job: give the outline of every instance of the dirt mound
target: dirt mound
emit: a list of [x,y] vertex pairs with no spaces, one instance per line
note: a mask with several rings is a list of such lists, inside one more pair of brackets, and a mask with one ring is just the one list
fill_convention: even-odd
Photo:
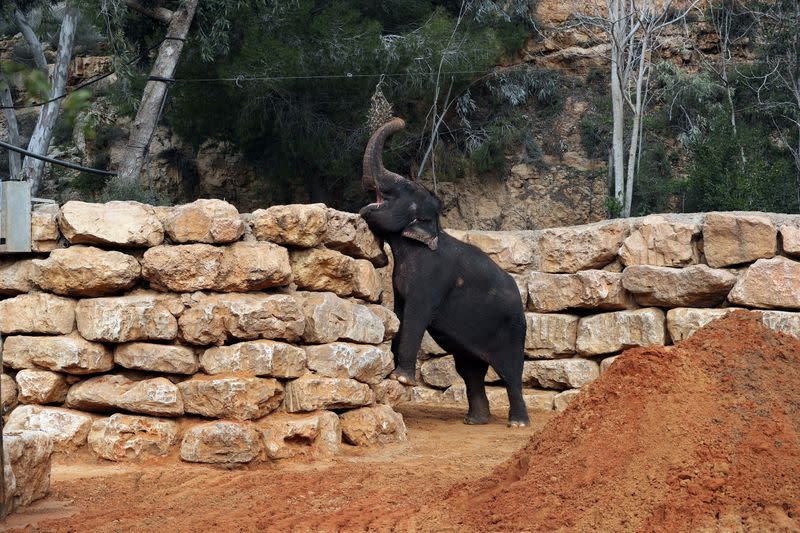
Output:
[[485,479],[451,488],[443,512],[457,528],[485,531],[530,531],[567,529],[571,531],[635,531],[740,530],[800,531],[800,340],[766,329],[754,314],[740,312],[715,322],[675,347],[630,349],[563,413],[532,438],[527,445]]

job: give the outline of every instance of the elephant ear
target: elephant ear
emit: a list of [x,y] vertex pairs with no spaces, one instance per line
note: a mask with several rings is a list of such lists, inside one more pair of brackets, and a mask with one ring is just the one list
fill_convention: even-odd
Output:
[[439,229],[437,220],[423,219],[416,218],[402,231],[403,236],[423,243],[428,246],[431,250],[436,250],[438,246]]

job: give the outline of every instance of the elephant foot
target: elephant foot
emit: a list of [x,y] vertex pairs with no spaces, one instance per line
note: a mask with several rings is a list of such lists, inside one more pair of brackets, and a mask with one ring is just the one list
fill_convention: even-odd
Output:
[[483,425],[488,424],[489,420],[489,415],[475,415],[467,414],[464,418],[463,423],[469,425]]
[[389,375],[390,379],[393,379],[404,385],[409,386],[413,386],[416,384],[416,380],[414,376],[411,376],[399,370],[395,370]]
[[513,421],[509,421],[507,425],[511,428],[516,428],[527,427],[531,424],[527,421],[519,421],[515,420]]

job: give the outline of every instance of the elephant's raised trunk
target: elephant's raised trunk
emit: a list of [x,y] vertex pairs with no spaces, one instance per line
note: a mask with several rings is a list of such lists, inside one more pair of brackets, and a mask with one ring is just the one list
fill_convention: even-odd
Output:
[[369,191],[380,189],[380,180],[387,179],[406,179],[383,168],[382,153],[386,139],[398,131],[405,127],[405,121],[400,118],[393,118],[373,133],[366,147],[363,159],[363,167],[362,184],[365,189]]

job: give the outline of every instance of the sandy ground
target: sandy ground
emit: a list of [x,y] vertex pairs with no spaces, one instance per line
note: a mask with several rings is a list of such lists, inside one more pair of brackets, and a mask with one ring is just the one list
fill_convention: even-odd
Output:
[[409,442],[368,449],[347,446],[345,453],[327,460],[311,462],[294,460],[260,464],[232,470],[170,461],[138,465],[91,461],[86,458],[59,458],[54,465],[50,495],[8,518],[0,530],[33,532],[222,531],[322,531],[409,530],[440,531],[452,528],[447,519],[419,518],[429,506],[439,504],[452,485],[483,477],[521,447],[553,416],[546,413],[532,413],[532,427],[513,430],[505,426],[505,413],[496,413],[489,426],[462,425],[462,409],[407,407],[401,409],[409,429]]

